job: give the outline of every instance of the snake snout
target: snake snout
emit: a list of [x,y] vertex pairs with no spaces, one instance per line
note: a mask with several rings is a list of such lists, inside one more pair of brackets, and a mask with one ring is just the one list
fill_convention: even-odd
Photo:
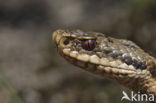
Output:
[[52,39],[56,45],[58,45],[60,40],[62,37],[62,36],[59,32],[59,30],[55,30],[57,31],[54,31],[52,35]]

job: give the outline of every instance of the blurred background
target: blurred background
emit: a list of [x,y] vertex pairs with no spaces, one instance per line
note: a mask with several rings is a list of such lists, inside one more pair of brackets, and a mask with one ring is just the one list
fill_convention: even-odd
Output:
[[[121,103],[122,91],[130,91],[119,84],[91,74],[80,69],[68,63],[62,58],[59,56],[55,47],[51,40],[51,35],[53,31],[59,28],[72,29],[78,28],[87,31],[95,31],[102,32],[112,37],[128,39],[133,41],[143,48],[156,54],[156,0],[0,0],[0,103]],[[125,103],[129,103],[129,101],[124,101]]]

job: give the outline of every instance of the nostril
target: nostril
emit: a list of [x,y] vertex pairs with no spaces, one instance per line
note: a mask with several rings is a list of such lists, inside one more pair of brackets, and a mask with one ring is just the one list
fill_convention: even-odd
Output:
[[63,45],[68,45],[69,44],[69,40],[67,39],[65,39],[63,43],[65,44]]
[[70,47],[71,45],[71,44],[70,40],[66,38],[62,38],[59,42],[59,45],[62,47]]

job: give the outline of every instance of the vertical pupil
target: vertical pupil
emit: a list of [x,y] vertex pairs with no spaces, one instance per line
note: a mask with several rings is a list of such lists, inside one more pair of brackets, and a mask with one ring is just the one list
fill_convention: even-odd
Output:
[[94,49],[96,45],[96,41],[94,40],[83,40],[82,43],[82,48],[86,50],[90,51]]
[[92,43],[91,45],[92,41],[89,40],[88,43],[88,47],[90,50]]

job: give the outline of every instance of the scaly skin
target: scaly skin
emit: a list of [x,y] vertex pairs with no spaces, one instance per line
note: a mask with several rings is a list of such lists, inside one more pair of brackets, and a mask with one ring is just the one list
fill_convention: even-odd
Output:
[[142,93],[153,94],[156,96],[156,59],[152,56],[145,52],[138,46],[134,43],[130,41],[121,39],[117,39],[105,36],[104,34],[96,32],[84,32],[80,30],[74,30],[70,31],[66,30],[63,30],[59,29],[61,30],[56,30],[53,34],[53,38],[52,38],[61,56],[62,56],[68,61],[72,64],[82,68],[83,69],[92,73],[101,75],[106,78],[116,81],[131,89],[135,91],[138,91]]

